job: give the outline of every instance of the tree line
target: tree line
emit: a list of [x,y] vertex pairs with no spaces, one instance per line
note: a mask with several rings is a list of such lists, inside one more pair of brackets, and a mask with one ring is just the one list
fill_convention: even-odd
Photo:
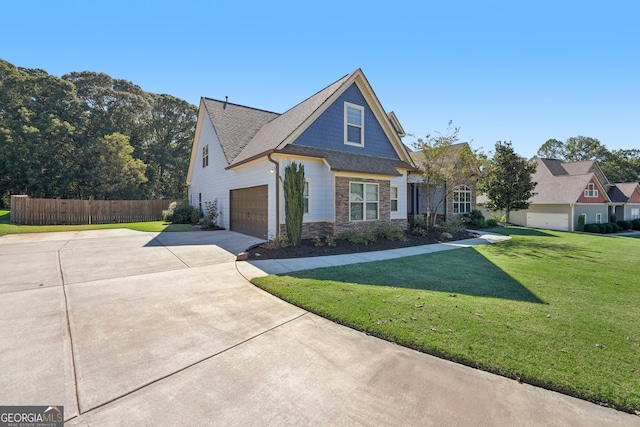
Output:
[[131,199],[184,198],[186,193],[185,183],[194,131],[197,118],[197,107],[170,95],[148,93],[129,81],[111,78],[108,74],[87,71],[73,72],[57,78],[43,70],[18,67],[0,59],[0,196],[4,203],[10,194],[26,194],[32,197],[91,199]]

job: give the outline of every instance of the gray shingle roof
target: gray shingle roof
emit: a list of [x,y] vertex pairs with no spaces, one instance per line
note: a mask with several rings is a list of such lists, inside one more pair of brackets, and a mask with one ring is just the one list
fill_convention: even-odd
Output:
[[411,165],[398,159],[387,158],[351,153],[340,151],[313,147],[291,144],[278,151],[287,154],[297,154],[315,157],[324,158],[333,171],[361,172],[382,175],[399,176],[401,175],[396,168],[401,168],[412,169]]
[[546,168],[551,174],[555,176],[562,175],[568,175],[568,172],[564,168],[561,160],[555,159],[542,158],[538,159],[538,163],[542,162]]
[[617,185],[611,185],[607,191],[607,193],[611,201],[614,202],[626,203],[629,197],[625,195]]
[[229,163],[233,165],[260,155],[276,148],[301,126],[305,121],[353,75],[356,71],[340,79],[294,107],[270,121],[261,125],[259,129],[252,137],[242,148],[242,149]]
[[263,126],[280,115],[275,113],[207,98],[203,98],[204,105],[219,140],[227,161],[229,164],[235,160],[241,152]]

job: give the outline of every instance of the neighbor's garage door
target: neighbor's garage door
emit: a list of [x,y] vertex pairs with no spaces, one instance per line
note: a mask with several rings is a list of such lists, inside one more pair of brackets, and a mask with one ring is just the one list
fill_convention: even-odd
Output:
[[568,214],[554,214],[532,213],[527,213],[527,226],[535,228],[543,228],[555,230],[568,231]]
[[265,239],[267,239],[268,227],[268,186],[262,186],[231,190],[230,195],[230,230]]

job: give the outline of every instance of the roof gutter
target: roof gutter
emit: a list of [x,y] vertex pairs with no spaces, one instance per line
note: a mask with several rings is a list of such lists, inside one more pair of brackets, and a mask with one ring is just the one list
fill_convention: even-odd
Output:
[[280,234],[280,208],[279,210],[280,194],[279,183],[280,179],[279,162],[271,158],[273,152],[269,152],[267,155],[268,160],[275,165],[275,204],[276,226],[276,233],[273,239],[276,239]]

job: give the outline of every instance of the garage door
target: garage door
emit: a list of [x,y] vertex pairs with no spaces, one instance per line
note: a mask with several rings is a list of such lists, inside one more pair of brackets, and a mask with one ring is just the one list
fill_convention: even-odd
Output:
[[267,239],[268,229],[268,186],[261,186],[231,190],[230,195],[230,229],[245,234],[265,239]]
[[533,213],[527,213],[527,226],[535,228],[542,228],[555,230],[568,231],[568,214],[555,214]]

